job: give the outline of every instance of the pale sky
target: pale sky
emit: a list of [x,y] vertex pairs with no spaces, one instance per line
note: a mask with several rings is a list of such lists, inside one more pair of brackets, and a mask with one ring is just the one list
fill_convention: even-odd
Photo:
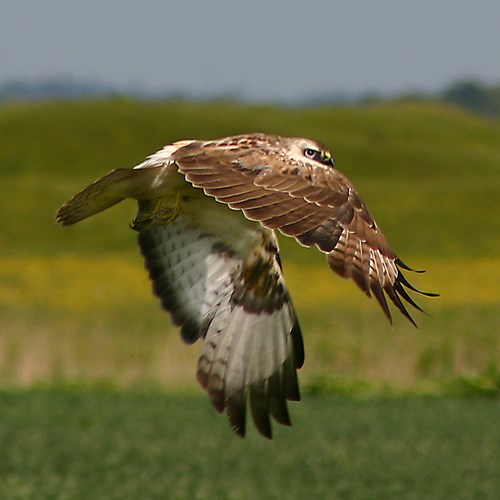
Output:
[[245,0],[0,0],[0,83],[13,79],[36,79],[59,76],[96,81],[122,88],[138,87],[153,92],[180,92],[196,96],[221,95],[232,92],[250,100],[311,98],[341,92],[356,93],[370,91],[389,93],[416,90],[439,90],[458,79],[476,78],[487,83],[500,83],[500,0]]

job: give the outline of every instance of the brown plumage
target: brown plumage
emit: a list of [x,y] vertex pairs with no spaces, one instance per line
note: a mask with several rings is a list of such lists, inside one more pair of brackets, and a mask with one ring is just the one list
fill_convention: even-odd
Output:
[[335,168],[332,156],[324,146],[309,139],[250,134],[209,141],[181,141],[167,146],[133,169],[116,169],[76,195],[59,210],[56,217],[59,224],[68,225],[100,212],[126,198],[138,199],[139,212],[133,224],[155,291],[188,342],[204,339],[197,375],[217,411],[226,411],[232,426],[239,435],[245,435],[245,407],[248,399],[255,424],[262,434],[271,438],[270,414],[279,423],[290,425],[286,400],[300,400],[296,371],[303,363],[304,357],[301,333],[282,273],[274,229],[294,238],[303,246],[315,246],[325,254],[330,268],[344,278],[351,278],[369,296],[374,296],[388,318],[392,320],[387,298],[415,325],[404,303],[421,310],[406,290],[418,292],[404,277],[402,270],[410,270],[395,254],[349,180]]

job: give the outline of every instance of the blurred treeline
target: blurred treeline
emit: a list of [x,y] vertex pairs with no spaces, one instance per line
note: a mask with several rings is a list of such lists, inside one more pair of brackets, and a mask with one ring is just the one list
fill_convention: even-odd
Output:
[[[384,95],[380,93],[369,91],[357,94],[337,90],[329,93],[300,98],[295,101],[282,102],[281,104],[307,106],[356,105],[378,102],[405,101],[411,101],[431,102],[455,105],[467,111],[490,117],[500,117],[500,84],[487,84],[474,79],[464,79],[452,83],[440,91],[426,92],[415,90],[397,95]],[[105,98],[127,97],[132,98],[194,101],[193,96],[177,91],[173,93],[168,91],[153,93],[137,88],[119,88],[94,81],[77,80],[69,78],[55,77],[39,80],[11,80],[0,84],[0,102],[72,99]],[[229,99],[234,102],[245,101],[244,96],[234,93],[229,96],[222,96],[223,101]],[[205,96],[202,100],[221,100],[221,96]]]

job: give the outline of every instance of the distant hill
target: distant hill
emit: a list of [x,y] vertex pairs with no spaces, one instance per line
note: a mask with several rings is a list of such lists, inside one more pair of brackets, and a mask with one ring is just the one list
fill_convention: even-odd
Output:
[[[481,223],[491,219],[492,208],[498,200],[498,169],[500,122],[486,120],[436,102],[386,102],[360,106],[296,107],[167,101],[146,102],[130,99],[110,99],[6,104],[0,107],[0,179],[4,188],[0,201],[3,214],[26,214],[22,225],[16,216],[3,219],[0,255],[16,254],[20,251],[12,243],[36,253],[53,254],[65,245],[63,234],[52,222],[54,210],[73,192],[114,167],[129,166],[169,142],[187,137],[208,138],[253,131],[312,137],[330,146],[339,168],[351,177],[391,239],[404,256],[418,254],[424,251],[434,255],[492,255],[500,245],[496,232],[487,237]],[[97,241],[121,242],[112,251],[118,251],[123,242],[106,225],[98,237],[100,221],[111,220],[122,210],[121,206],[98,218],[91,225],[82,224],[81,231],[91,230],[81,243],[81,251],[95,251]],[[129,236],[122,228],[118,215],[116,234]],[[292,245],[292,252],[298,256],[298,245]],[[47,231],[39,232],[47,224]]]

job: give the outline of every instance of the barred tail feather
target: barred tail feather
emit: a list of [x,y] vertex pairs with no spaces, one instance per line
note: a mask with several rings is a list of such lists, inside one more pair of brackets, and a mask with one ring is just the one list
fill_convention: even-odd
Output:
[[120,168],[112,171],[96,181],[74,196],[59,209],[56,214],[56,221],[63,226],[71,225],[106,210],[126,198],[141,199],[151,197],[156,189],[156,183],[159,173],[159,169],[151,168],[134,169]]
[[118,203],[123,200],[126,196],[121,187],[121,181],[130,176],[131,169],[116,169],[96,181],[74,196],[59,209],[56,214],[56,221],[63,226],[71,225],[105,210]]

